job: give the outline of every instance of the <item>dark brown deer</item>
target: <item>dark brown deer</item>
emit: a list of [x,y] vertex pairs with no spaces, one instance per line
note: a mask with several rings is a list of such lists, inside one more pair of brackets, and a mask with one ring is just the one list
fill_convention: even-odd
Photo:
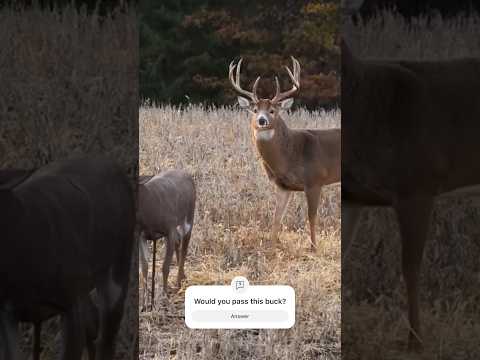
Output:
[[276,185],[276,206],[271,236],[271,242],[277,243],[281,223],[292,191],[304,191],[306,195],[310,227],[311,249],[316,250],[315,226],[320,194],[323,186],[340,181],[341,143],[341,134],[340,129],[319,130],[315,129],[290,129],[281,117],[281,113],[289,109],[293,103],[293,96],[300,87],[300,65],[297,60],[292,57],[293,65],[293,72],[286,67],[289,76],[293,83],[292,88],[285,92],[281,92],[278,78],[276,76],[276,95],[271,99],[259,99],[257,95],[257,88],[260,77],[255,80],[252,93],[240,87],[240,71],[242,60],[236,65],[232,62],[229,68],[229,78],[235,90],[247,97],[239,96],[238,101],[240,107],[247,110],[251,115],[251,128],[253,141],[261,158],[261,162],[270,181]]
[[342,44],[342,258],[346,255],[353,236],[361,209],[366,206],[391,206],[396,210],[402,241],[402,269],[407,289],[409,322],[411,327],[409,338],[409,349],[421,349],[422,343],[419,309],[418,284],[423,251],[428,232],[433,203],[436,196],[480,184],[480,163],[476,155],[480,153],[480,59],[460,59],[440,62],[392,61],[371,61],[361,60],[353,56],[346,44]]
[[[80,326],[84,327],[85,333],[85,339],[87,351],[90,360],[95,360],[95,342],[98,332],[98,311],[97,307],[93,302],[90,296],[87,296],[84,301],[80,306],[79,310],[81,313],[82,322]],[[37,170],[9,169],[0,170],[0,187],[9,187],[11,188],[19,184],[32,174]],[[33,360],[40,360],[41,350],[41,337],[42,321],[38,320],[33,325],[33,347],[32,345]]]
[[[97,360],[114,358],[116,336],[122,319],[124,302],[128,285],[131,257],[134,242],[135,208],[132,188],[122,170],[105,157],[92,157],[55,162],[37,170],[18,176],[12,176],[15,172],[7,171],[7,176],[11,176],[11,180],[0,184],[0,225],[2,229],[0,262],[0,359],[21,359],[17,341],[18,322],[31,322],[38,325],[43,321],[57,315],[62,317],[63,344],[61,359],[80,360],[85,347],[89,347],[89,334],[97,335],[95,353]],[[90,294],[95,288],[98,298],[98,318],[94,321],[92,330],[88,317],[94,316]],[[37,329],[35,338],[41,334]]]
[[168,295],[168,278],[173,254],[175,250],[178,266],[177,287],[181,288],[181,282],[185,279],[184,265],[187,254],[193,226],[195,208],[196,194],[194,181],[190,174],[181,170],[169,170],[154,176],[140,176],[138,191],[138,200],[137,221],[141,235],[139,244],[140,264],[143,286],[143,307],[145,308],[146,300],[148,265],[149,253],[146,241],[153,240],[153,256],[151,306],[154,307],[156,248],[156,240],[163,237],[166,239],[166,250],[162,269],[163,275],[163,288],[166,295]]

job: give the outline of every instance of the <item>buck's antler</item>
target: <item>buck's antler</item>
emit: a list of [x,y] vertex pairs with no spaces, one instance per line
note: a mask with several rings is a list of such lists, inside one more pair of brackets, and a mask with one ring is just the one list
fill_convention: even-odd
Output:
[[[244,95],[249,97],[254,103],[258,102],[258,98],[256,94],[257,88],[260,78],[261,77],[257,77],[253,86],[253,91],[249,92],[241,88],[240,83],[240,73],[241,65],[243,58],[241,58],[236,66],[233,60],[229,66],[229,78],[234,88],[240,93]],[[234,71],[236,67],[236,76],[234,80]]]
[[285,67],[287,71],[289,76],[293,83],[293,87],[289,90],[285,92],[281,93],[280,90],[280,86],[279,82],[278,77],[275,77],[276,85],[276,94],[271,101],[275,103],[289,97],[295,93],[300,87],[300,65],[298,61],[292,56],[293,68],[293,75],[290,69],[286,65]]

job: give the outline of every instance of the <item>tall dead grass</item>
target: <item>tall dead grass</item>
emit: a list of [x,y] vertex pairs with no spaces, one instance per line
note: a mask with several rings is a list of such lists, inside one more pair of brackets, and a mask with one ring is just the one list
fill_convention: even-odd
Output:
[[[252,145],[247,114],[232,108],[207,108],[192,106],[182,109],[170,106],[157,107],[145,106],[140,109],[140,174],[151,174],[173,168],[184,168],[194,175],[197,188],[197,205],[190,251],[186,262],[187,284],[167,301],[164,297],[157,298],[157,310],[140,314],[140,359],[338,359],[340,355],[340,193],[338,184],[326,188],[322,196],[318,219],[319,248],[316,254],[309,253],[308,233],[305,222],[306,205],[303,193],[296,193],[289,205],[280,239],[283,245],[278,249],[267,248],[263,244],[268,237],[274,208],[273,186],[268,181]],[[186,286],[205,284],[227,284],[236,275],[246,276],[252,284],[288,284],[295,288],[297,301],[296,308],[297,321],[293,329],[286,330],[189,330],[184,323],[184,293]],[[310,112],[300,109],[286,117],[289,126],[317,128],[340,127],[340,112]],[[161,283],[157,280],[157,294],[161,293]],[[177,275],[175,265],[171,278]],[[164,261],[161,255],[157,267]]]
[[[137,19],[135,12],[117,13],[102,20],[101,25],[97,16],[78,12],[72,7],[65,8],[61,13],[32,8],[18,13],[4,6],[0,12],[0,168],[29,168],[39,167],[54,160],[68,158],[74,155],[106,153],[123,165],[135,185],[138,166],[138,42]],[[132,358],[136,349],[138,320],[137,305],[138,274],[135,263],[132,267],[131,289],[117,348],[117,359]],[[59,350],[58,323],[52,320],[43,327],[43,359],[52,358]],[[25,341],[23,345],[29,351],[31,342],[29,327],[25,327]]]
[[[480,251],[480,211],[478,199],[461,197],[438,200],[435,207],[429,239],[425,250],[421,278],[421,306],[425,339],[425,351],[418,359],[477,359],[480,352],[480,277],[480,265],[478,258]],[[411,358],[404,352],[408,331],[408,323],[406,319],[406,291],[401,275],[400,260],[400,241],[396,219],[391,209],[370,210],[365,214],[348,260],[342,267],[342,350],[346,359],[404,359]],[[480,57],[480,18],[475,15],[469,18],[461,17],[445,22],[439,17],[433,19],[430,24],[423,18],[413,20],[410,26],[403,18],[385,11],[382,16],[366,24],[354,25],[350,23],[345,25],[344,32],[355,53],[362,58],[427,60],[438,60],[462,57]]]
[[136,155],[129,150],[137,148],[138,90],[138,37],[136,16],[133,11],[129,14],[119,13],[103,19],[101,25],[97,16],[77,12],[73,7],[66,7],[62,13],[34,9],[18,12],[4,8],[0,12],[0,71],[2,83],[0,87],[0,114],[2,121],[0,136],[0,166],[35,167],[56,159],[65,158],[77,153],[107,153],[136,169]]
[[389,11],[382,11],[377,17],[366,23],[353,24],[350,20],[343,24],[342,33],[348,39],[354,53],[362,58],[395,59],[424,60],[438,60],[462,57],[480,57],[480,39],[478,35],[480,30],[480,15],[474,14],[470,16],[460,16],[444,21],[440,15],[433,16],[430,20],[426,17],[414,18],[409,22],[396,13]]

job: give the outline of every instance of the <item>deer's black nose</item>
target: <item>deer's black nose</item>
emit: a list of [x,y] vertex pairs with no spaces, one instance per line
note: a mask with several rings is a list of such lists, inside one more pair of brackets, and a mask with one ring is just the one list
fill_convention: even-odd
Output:
[[267,121],[264,117],[260,117],[258,120],[259,127],[260,126],[265,126],[267,125]]

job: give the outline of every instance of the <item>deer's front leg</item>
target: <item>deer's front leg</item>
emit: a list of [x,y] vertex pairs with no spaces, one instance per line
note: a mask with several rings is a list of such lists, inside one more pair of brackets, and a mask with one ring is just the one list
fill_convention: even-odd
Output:
[[278,240],[278,234],[280,229],[281,223],[285,213],[289,200],[291,196],[291,192],[282,189],[277,187],[276,194],[276,205],[271,235],[271,241],[275,244]]
[[316,250],[316,239],[315,228],[316,222],[317,212],[321,190],[322,186],[313,186],[305,189],[306,197],[307,198],[308,214],[310,228],[311,244],[311,250],[314,251]]
[[402,269],[407,289],[409,321],[411,328],[409,335],[409,349],[418,351],[422,348],[419,309],[418,290],[418,283],[423,251],[428,232],[431,211],[433,202],[432,197],[422,196],[399,199],[395,207],[398,218],[402,240]]

